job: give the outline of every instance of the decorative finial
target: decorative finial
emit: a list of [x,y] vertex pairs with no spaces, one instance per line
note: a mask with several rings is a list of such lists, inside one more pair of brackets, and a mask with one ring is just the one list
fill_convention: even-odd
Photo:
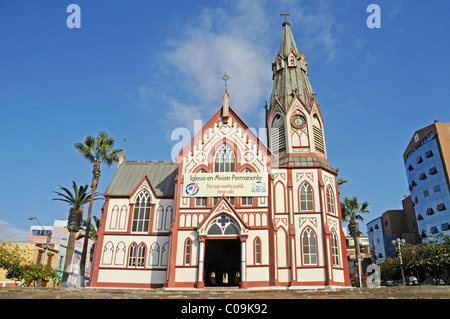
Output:
[[281,14],[280,15],[280,16],[284,16],[285,22],[287,22],[287,18],[285,18],[291,14],[286,13],[286,11],[285,11]]
[[225,72],[224,75],[221,79],[225,81],[225,92],[227,92],[227,82],[230,78]]

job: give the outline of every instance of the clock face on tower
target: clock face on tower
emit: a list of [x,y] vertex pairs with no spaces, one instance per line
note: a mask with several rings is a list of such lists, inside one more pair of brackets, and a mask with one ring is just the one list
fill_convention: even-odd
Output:
[[296,128],[299,129],[305,126],[306,124],[306,119],[301,115],[293,115],[291,119],[291,125]]

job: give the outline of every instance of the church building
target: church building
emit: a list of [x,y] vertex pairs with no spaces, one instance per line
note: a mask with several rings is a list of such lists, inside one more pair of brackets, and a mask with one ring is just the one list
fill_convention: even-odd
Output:
[[315,288],[350,286],[347,261],[345,236],[342,230],[339,194],[337,187],[337,173],[328,161],[324,133],[324,120],[308,77],[306,57],[298,50],[288,22],[284,21],[280,50],[272,63],[273,85],[270,101],[265,110],[268,146],[263,143],[229,105],[230,97],[226,89],[222,106],[183,149],[174,162],[140,162],[122,161],[106,190],[100,228],[96,244],[90,287],[169,288],[186,287],[199,288],[214,286],[237,286],[241,288],[282,286],[286,287]]

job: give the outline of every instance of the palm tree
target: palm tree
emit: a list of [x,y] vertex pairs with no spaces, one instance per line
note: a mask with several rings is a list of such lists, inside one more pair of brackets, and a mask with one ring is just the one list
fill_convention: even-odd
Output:
[[78,187],[74,180],[72,183],[73,193],[66,188],[60,186],[60,190],[64,191],[65,193],[58,192],[52,191],[61,197],[52,199],[67,202],[71,207],[69,213],[68,223],[67,227],[69,231],[69,238],[68,242],[67,247],[66,257],[64,265],[62,282],[66,284],[69,276],[69,268],[72,262],[72,258],[76,239],[76,235],[80,228],[82,224],[82,216],[84,212],[83,205],[91,201],[91,194],[87,192],[88,188],[87,184],[83,186]]
[[[337,185],[338,187],[343,185],[349,182],[348,181],[348,180],[342,177],[337,180]],[[337,168],[336,170],[337,176],[339,173],[339,168]]]
[[361,270],[360,256],[360,252],[359,237],[361,234],[357,220],[363,221],[365,219],[360,215],[363,213],[369,213],[368,204],[367,202],[359,203],[356,196],[351,197],[345,197],[343,202],[341,202],[341,210],[342,220],[350,222],[348,226],[350,235],[354,239],[355,245],[355,249],[356,257],[358,264],[358,269]]
[[[94,225],[93,223],[90,223],[90,230],[89,234],[90,238],[96,240],[97,238],[98,232],[102,221],[95,216],[93,216],[94,221]],[[83,228],[84,230],[86,228],[88,224],[87,220],[83,220],[82,222]],[[79,239],[85,237],[85,234],[80,234],[77,239]]]
[[[119,160],[119,154],[123,151],[118,149],[113,149],[115,142],[115,140],[102,130],[97,137],[87,136],[83,143],[76,143],[74,146],[76,151],[78,152],[93,164],[93,175],[91,187],[92,194],[96,191],[101,173],[100,168],[101,162],[105,163],[109,166]],[[89,206],[87,219],[86,232],[80,265],[80,279],[81,286],[84,286],[84,277],[88,242],[90,229],[90,221],[92,216],[93,202],[93,197],[91,197]]]

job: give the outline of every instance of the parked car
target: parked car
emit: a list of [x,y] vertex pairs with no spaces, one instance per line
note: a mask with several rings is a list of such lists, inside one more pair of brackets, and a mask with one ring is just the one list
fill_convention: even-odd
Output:
[[385,280],[383,283],[384,286],[398,286],[398,282],[394,280]]
[[410,286],[414,285],[418,285],[418,279],[414,276],[410,276],[406,278],[406,285]]

